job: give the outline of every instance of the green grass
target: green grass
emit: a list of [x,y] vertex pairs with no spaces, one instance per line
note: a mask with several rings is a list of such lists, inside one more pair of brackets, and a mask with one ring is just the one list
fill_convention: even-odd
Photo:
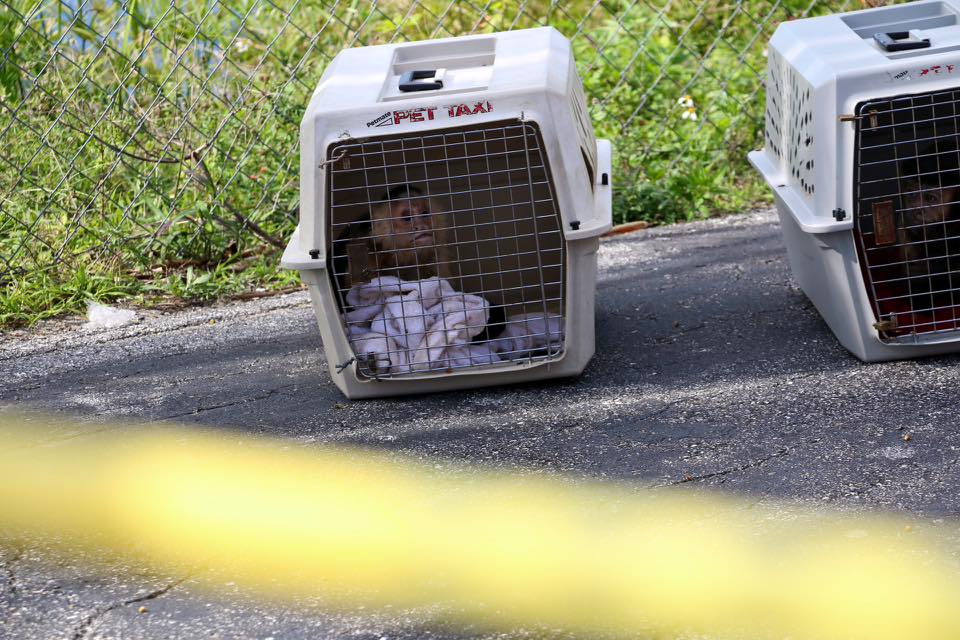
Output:
[[295,272],[277,270],[277,256],[271,253],[244,260],[227,260],[208,269],[165,269],[135,274],[124,271],[92,268],[84,265],[57,275],[41,270],[33,270],[8,287],[0,299],[0,327],[29,326],[37,321],[83,310],[87,301],[118,301],[143,307],[164,306],[202,302],[267,290],[286,290],[299,285],[299,277]]
[[[425,0],[408,16],[408,1],[339,3],[334,14],[318,2],[302,2],[288,15],[281,7],[257,0],[209,1],[131,1],[124,13],[115,1],[91,0],[80,17],[67,7],[78,4],[31,0],[0,0],[0,103],[0,329],[83,309],[86,299],[151,305],[175,300],[204,301],[263,288],[280,290],[297,282],[296,274],[278,270],[279,248],[295,226],[297,199],[297,140],[300,115],[327,62],[341,47],[551,24],[572,38],[598,136],[612,138],[615,146],[615,222],[642,220],[658,223],[689,220],[742,209],[767,200],[767,194],[745,162],[745,152],[760,145],[763,108],[764,45],[778,22],[804,11],[811,0],[682,2],[657,15],[664,0],[555,3],[531,0],[518,16],[515,2],[473,3]],[[677,99],[686,94],[694,100],[697,120],[684,119]],[[813,12],[826,12],[850,2],[815,3]]]

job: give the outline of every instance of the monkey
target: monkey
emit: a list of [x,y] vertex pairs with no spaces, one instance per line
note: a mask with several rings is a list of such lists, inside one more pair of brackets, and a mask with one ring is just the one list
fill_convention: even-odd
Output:
[[[371,207],[368,215],[350,224],[334,243],[334,271],[341,291],[345,292],[353,286],[381,276],[394,276],[408,282],[437,276],[450,281],[454,289],[463,291],[459,268],[450,238],[452,227],[450,215],[415,185],[403,184],[390,189]],[[505,313],[502,305],[491,303],[489,321],[484,330],[474,338],[474,342],[489,340],[503,332],[505,325]]]
[[923,275],[930,272],[929,259],[947,256],[949,252],[949,242],[948,237],[960,233],[960,229],[948,230],[948,223],[959,221],[955,205],[959,196],[957,186],[941,187],[933,184],[910,180],[905,182],[907,192],[904,196],[904,207],[901,225],[898,230],[898,241],[902,245],[908,272],[912,275]]
[[954,162],[951,168],[946,159],[939,161],[935,151],[919,157],[915,164],[917,170],[916,174],[901,180],[902,200],[901,220],[897,230],[897,241],[902,250],[906,274],[910,277],[941,274],[945,275],[954,270],[960,270],[960,181],[960,175]]
[[422,194],[420,189],[412,185],[401,185],[390,190],[382,201],[372,209],[371,222],[371,235],[372,249],[367,269],[380,275],[391,274],[405,280],[413,280],[437,276],[442,278],[459,280],[457,264],[452,260],[449,235],[450,229],[449,216]]
[[436,276],[453,280],[453,284],[458,284],[457,266],[451,255],[449,236],[450,229],[449,216],[424,195],[418,187],[406,184],[392,188],[371,206],[369,212],[358,220],[350,223],[334,242],[334,267],[340,288],[345,291],[354,285],[382,276],[393,276],[410,281]]

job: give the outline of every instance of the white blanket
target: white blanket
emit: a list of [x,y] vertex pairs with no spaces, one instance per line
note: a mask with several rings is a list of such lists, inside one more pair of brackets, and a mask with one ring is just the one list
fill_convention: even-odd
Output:
[[370,365],[379,373],[395,373],[460,367],[478,364],[488,364],[525,357],[532,351],[560,346],[563,339],[562,317],[553,314],[521,314],[508,318],[504,331],[498,339],[472,344],[472,339],[484,330],[489,319],[489,304],[483,297],[454,290],[448,281],[436,277],[409,282],[389,275],[352,287],[345,298],[352,308],[344,316],[350,340],[357,355],[372,358]]
[[555,349],[562,345],[563,339],[563,328],[562,317],[556,314],[532,313],[514,315],[508,318],[503,333],[498,337],[489,341],[490,348],[502,358],[513,359],[526,356],[529,352],[547,349]]

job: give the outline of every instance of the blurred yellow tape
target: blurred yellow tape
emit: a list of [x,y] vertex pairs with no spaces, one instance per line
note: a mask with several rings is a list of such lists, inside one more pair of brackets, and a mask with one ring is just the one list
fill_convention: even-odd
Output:
[[240,434],[141,425],[72,437],[81,426],[6,417],[0,421],[0,529],[18,534],[93,534],[99,544],[170,571],[207,566],[274,597],[323,592],[350,602],[409,605],[445,602],[456,614],[502,626],[540,622],[576,630],[663,634],[687,632],[751,638],[960,639],[960,578],[953,554],[938,533],[893,518],[827,516],[794,506],[758,506],[686,490],[640,492],[625,486],[578,483],[555,477],[487,472],[462,467],[447,471],[367,451],[302,447]]

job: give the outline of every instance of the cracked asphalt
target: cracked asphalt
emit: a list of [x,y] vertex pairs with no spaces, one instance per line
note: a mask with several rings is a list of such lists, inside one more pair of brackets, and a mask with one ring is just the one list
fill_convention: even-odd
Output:
[[[791,278],[774,213],[762,211],[708,221],[646,230],[602,241],[597,298],[597,354],[581,379],[401,399],[349,402],[331,384],[313,315],[304,293],[165,314],[145,311],[136,326],[87,332],[74,320],[0,336],[0,405],[80,417],[82,427],[64,427],[63,437],[82,437],[83,432],[115,428],[109,419],[162,420],[276,436],[301,443],[353,443],[426,458],[629,481],[637,486],[711,486],[758,500],[789,498],[844,509],[882,508],[939,518],[955,516],[960,508],[957,419],[960,360],[953,356],[866,366],[840,347]],[[96,571],[84,562],[57,559],[38,541],[5,538],[0,548],[0,636],[8,638],[409,638],[565,636],[547,628],[503,633],[447,625],[440,610],[327,612],[319,602],[273,604],[254,601],[227,582],[216,596],[199,591],[191,577],[146,575],[135,568],[100,560]]]

